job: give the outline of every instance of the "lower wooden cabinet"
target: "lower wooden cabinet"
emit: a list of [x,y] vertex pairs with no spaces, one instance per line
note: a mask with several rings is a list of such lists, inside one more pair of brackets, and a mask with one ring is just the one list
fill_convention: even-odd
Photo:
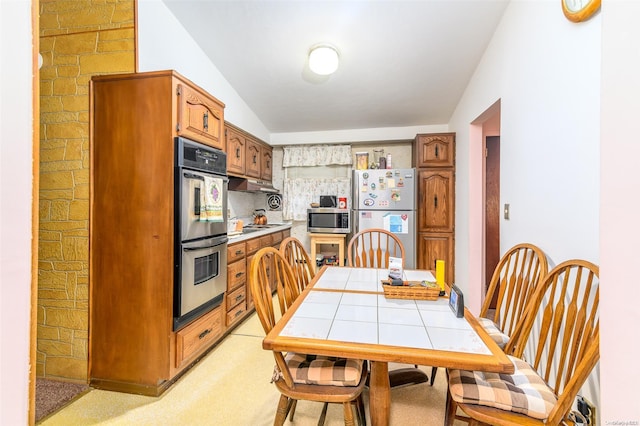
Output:
[[189,363],[202,353],[216,340],[221,336],[224,330],[222,322],[222,305],[213,310],[187,326],[176,333],[176,367],[179,368]]
[[435,264],[436,260],[445,260],[445,282],[449,284],[453,284],[455,267],[454,262],[454,238],[452,233],[428,233],[424,232],[419,234],[417,240],[419,256],[417,260],[417,268],[431,270],[435,271]]

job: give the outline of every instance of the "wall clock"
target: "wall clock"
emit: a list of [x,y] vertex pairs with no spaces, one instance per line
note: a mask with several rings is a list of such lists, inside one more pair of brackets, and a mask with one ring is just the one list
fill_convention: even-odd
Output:
[[601,0],[561,0],[562,8],[565,16],[572,22],[581,22],[590,18],[601,6]]

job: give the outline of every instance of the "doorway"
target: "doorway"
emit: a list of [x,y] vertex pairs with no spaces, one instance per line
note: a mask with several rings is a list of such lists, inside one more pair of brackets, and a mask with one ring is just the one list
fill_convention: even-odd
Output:
[[[500,256],[500,136],[489,136],[485,138],[485,251],[485,295],[489,285],[494,271],[499,262]],[[495,308],[498,292],[494,292],[494,297],[490,304],[490,308]]]

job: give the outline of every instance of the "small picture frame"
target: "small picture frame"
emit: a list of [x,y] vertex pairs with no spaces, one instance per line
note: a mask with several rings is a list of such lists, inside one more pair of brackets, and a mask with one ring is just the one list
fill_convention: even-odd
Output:
[[464,300],[462,291],[454,284],[451,288],[449,299],[449,306],[458,319],[464,317]]

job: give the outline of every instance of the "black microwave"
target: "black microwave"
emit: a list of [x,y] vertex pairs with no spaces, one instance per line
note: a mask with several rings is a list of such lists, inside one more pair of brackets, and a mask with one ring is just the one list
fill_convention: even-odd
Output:
[[350,212],[348,209],[328,208],[312,208],[307,210],[307,231],[313,233],[342,233],[346,234],[350,233]]

